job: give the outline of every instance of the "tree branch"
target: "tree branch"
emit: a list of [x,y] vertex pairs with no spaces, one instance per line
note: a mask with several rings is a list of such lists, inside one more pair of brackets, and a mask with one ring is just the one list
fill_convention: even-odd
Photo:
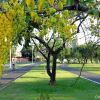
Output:
[[80,22],[77,28],[77,33],[79,33],[79,29],[81,25],[85,20],[88,16],[88,14],[81,20],[80,21]]
[[52,47],[52,51],[55,45],[56,41],[54,38],[53,46]]
[[35,42],[34,39],[32,39],[39,52],[42,54],[45,59],[47,59],[46,55],[41,51]]
[[48,50],[48,51],[53,52],[51,48],[49,46],[41,37],[34,36],[33,38],[37,39],[37,40],[45,46]]

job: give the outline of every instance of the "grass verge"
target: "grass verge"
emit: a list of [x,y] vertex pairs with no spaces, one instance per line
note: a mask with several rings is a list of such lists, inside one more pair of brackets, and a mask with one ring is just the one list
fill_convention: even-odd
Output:
[[[0,92],[0,100],[99,100],[98,98],[100,95],[100,85],[95,84],[89,81],[82,79],[80,79],[76,85],[72,87],[71,85],[75,80],[77,76],[76,75],[66,71],[60,70],[58,68],[57,73],[57,82],[56,86],[48,86],[49,78],[46,73],[43,66],[39,66],[41,67],[34,68],[30,71],[21,77],[19,78],[15,81],[9,86]],[[44,94],[44,98],[45,98],[45,94],[49,99],[40,99],[41,95],[42,95],[42,98]]]
[[[88,71],[93,73],[100,74],[100,64],[85,64],[85,67],[84,65],[83,71]],[[76,68],[80,70],[82,66],[82,64],[69,64],[68,66]]]

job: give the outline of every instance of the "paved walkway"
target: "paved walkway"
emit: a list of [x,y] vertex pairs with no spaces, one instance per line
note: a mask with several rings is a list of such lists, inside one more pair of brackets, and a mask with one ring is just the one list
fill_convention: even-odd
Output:
[[[100,75],[98,74],[93,73],[85,71],[82,71],[81,77],[88,80],[98,84],[100,84]],[[78,75],[80,74],[80,71],[77,69],[70,67],[69,67],[65,64],[63,65],[61,65],[60,68],[67,71],[71,72]]]
[[40,63],[33,63],[35,64],[24,66],[19,68],[14,71],[10,70],[4,71],[4,73],[1,79],[0,80],[0,90],[1,90],[9,85],[10,83],[18,78],[30,70],[34,67],[38,66]]

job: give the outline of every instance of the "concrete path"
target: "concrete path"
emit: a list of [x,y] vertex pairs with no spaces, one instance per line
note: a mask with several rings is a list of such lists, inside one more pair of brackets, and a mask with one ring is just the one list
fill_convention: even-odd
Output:
[[[99,74],[91,73],[93,72],[82,71],[81,77],[87,80],[91,81],[95,83],[100,84],[100,75]],[[69,67],[65,64],[63,65],[61,65],[60,68],[62,69],[70,72],[78,75],[80,74],[80,70],[70,67]]]
[[40,63],[33,63],[35,64],[24,66],[19,68],[14,71],[10,70],[4,71],[4,73],[1,79],[0,80],[0,90],[1,90],[9,85],[10,83],[18,78],[30,70],[34,67],[38,66]]

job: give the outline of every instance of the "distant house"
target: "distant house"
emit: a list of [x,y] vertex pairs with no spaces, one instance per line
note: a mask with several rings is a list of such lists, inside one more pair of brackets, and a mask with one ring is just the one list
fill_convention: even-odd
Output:
[[16,59],[14,60],[19,63],[24,62],[28,62],[29,60],[29,58],[18,57],[16,57],[12,59]]
[[29,58],[23,58],[21,52],[16,52],[14,57],[12,57],[12,62],[14,59],[14,61],[19,63],[24,62],[28,62],[29,60]]

